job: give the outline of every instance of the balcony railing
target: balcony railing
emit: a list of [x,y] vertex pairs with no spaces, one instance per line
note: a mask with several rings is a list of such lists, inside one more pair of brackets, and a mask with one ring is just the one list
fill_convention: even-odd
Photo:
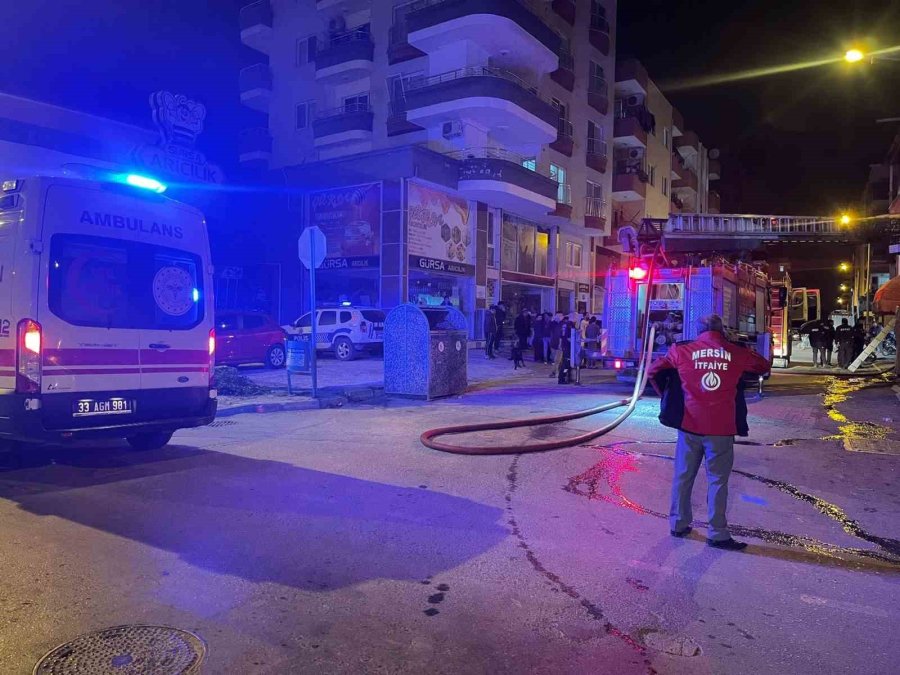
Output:
[[361,42],[368,43],[372,43],[371,33],[368,28],[358,28],[336,33],[328,34],[323,37],[319,51],[324,51],[337,46],[357,43]]
[[269,66],[263,63],[259,63],[243,68],[239,73],[239,91],[245,92],[257,89],[271,90],[272,86],[272,74]]
[[608,157],[608,145],[606,141],[602,139],[592,138],[587,138],[587,154],[599,157]]
[[510,71],[494,67],[484,66],[470,66],[431,76],[412,76],[405,79],[404,83],[406,91],[411,91],[439,84],[456,81],[461,79],[475,77],[494,77],[512,82],[518,86],[536,97],[541,98],[536,87]]
[[627,175],[632,174],[637,175],[642,182],[649,182],[649,175],[647,171],[647,165],[646,158],[642,157],[638,159],[619,160],[615,162],[614,169],[614,174],[619,175]]
[[606,79],[598,76],[590,76],[588,84],[588,92],[593,93],[600,94],[608,96],[608,83]]
[[568,139],[572,139],[574,135],[574,130],[572,122],[565,118],[560,118],[557,123],[557,129],[558,137]]
[[471,147],[456,151],[445,153],[449,157],[459,160],[476,159],[493,159],[506,161],[524,168],[545,177],[549,177],[548,172],[537,166],[533,159],[495,146],[485,146],[483,147]]
[[603,216],[606,206],[606,201],[604,198],[595,196],[587,196],[585,199],[585,215],[591,217],[599,218]]
[[369,103],[352,102],[354,103],[347,103],[338,107],[318,111],[316,115],[316,119],[323,119],[334,118],[357,113],[368,113],[373,111]]

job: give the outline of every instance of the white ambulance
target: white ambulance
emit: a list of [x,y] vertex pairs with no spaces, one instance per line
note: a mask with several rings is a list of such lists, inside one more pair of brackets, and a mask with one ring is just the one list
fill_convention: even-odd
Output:
[[8,450],[18,442],[57,442],[95,437],[123,437],[138,450],[165,446],[176,429],[209,424],[216,414],[216,394],[212,377],[215,341],[212,268],[204,216],[199,211],[162,196],[163,185],[137,176],[125,176],[121,184],[56,178],[0,178],[0,443]]

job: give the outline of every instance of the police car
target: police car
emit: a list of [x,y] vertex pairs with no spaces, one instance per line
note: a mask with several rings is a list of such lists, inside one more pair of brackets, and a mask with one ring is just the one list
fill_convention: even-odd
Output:
[[[383,338],[385,314],[379,309],[346,305],[332,307],[324,307],[317,310],[316,341],[318,351],[332,351],[338,360],[347,361],[354,359],[358,354],[378,352],[383,348]],[[290,335],[309,335],[311,331],[311,313],[305,313],[291,325],[282,327]]]

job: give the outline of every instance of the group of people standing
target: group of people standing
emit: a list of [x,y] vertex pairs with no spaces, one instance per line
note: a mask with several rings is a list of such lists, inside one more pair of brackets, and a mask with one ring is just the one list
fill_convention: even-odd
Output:
[[[539,312],[524,309],[513,320],[513,329],[516,339],[515,347],[523,353],[532,348],[535,363],[552,364],[550,375],[568,381],[569,361],[573,336],[580,338],[577,345],[586,347],[580,353],[580,367],[595,368],[594,360],[587,358],[588,354],[598,349],[602,326],[598,317],[587,314]],[[508,312],[504,302],[490,308],[485,320],[486,358],[495,358],[503,328]]]
[[835,344],[838,348],[838,366],[843,369],[848,368],[864,349],[866,342],[866,334],[861,324],[850,326],[848,319],[842,318],[840,326],[836,327],[831,319],[817,320],[806,323],[801,328],[800,333],[807,336],[813,353],[813,364],[815,368],[832,366],[832,361]]

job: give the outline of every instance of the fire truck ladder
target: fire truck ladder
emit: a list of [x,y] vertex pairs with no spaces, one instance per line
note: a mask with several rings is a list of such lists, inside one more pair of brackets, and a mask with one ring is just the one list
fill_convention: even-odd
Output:
[[827,241],[831,242],[848,241],[857,237],[858,233],[851,227],[841,225],[836,219],[823,217],[726,214],[672,214],[664,226],[665,238],[707,238],[720,236],[730,238],[743,238],[768,241]]

